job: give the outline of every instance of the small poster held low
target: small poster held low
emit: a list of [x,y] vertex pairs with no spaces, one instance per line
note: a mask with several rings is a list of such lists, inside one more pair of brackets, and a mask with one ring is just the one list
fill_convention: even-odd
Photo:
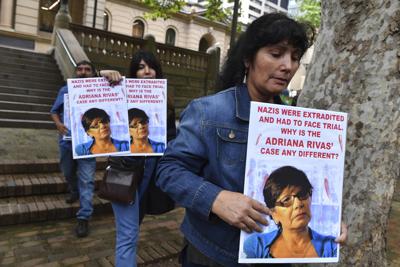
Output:
[[126,87],[128,103],[128,115],[130,139],[130,151],[132,156],[153,155],[162,155],[165,150],[167,142],[166,134],[167,107],[167,79],[126,79]]
[[248,234],[242,231],[240,238],[239,263],[314,263],[339,262],[339,245],[334,240],[340,233],[341,210],[347,119],[346,113],[253,102],[251,106],[245,177],[244,194],[266,204],[272,214],[266,218],[269,222],[268,226],[264,228],[262,233],[254,233]]
[[119,85],[111,87],[106,79],[101,77],[101,78],[68,79],[68,90],[71,119],[71,126],[73,153],[73,158],[85,158],[110,155],[123,155],[129,153],[129,140],[128,117],[126,105],[125,81],[123,79]]

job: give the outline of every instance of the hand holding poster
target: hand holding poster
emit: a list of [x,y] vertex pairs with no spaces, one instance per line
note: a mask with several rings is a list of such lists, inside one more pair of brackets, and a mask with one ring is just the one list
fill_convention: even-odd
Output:
[[105,78],[83,78],[81,79],[68,79],[68,91],[70,107],[73,156],[74,159],[110,155],[123,155],[129,152],[129,138],[128,119],[125,88],[125,82],[123,79],[119,85],[111,87]]
[[163,79],[126,79],[126,87],[128,103],[128,108],[129,130],[131,143],[130,150],[132,156],[147,155],[162,155],[165,150],[167,141],[166,136],[167,100],[167,80]]
[[239,263],[260,263],[337,262],[339,258],[339,245],[333,241],[340,234],[341,208],[347,117],[345,113],[270,104],[256,102],[252,102],[251,107],[245,176],[244,194],[266,204],[271,211],[271,215],[268,219],[270,224],[260,233],[254,233],[248,234],[242,231],[240,240]]

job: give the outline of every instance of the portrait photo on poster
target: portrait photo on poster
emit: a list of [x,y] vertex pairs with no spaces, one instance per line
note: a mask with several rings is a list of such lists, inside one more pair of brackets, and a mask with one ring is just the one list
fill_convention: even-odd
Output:
[[166,136],[167,132],[167,79],[126,79],[126,86],[128,109],[128,116],[130,140],[130,156],[140,156],[147,155],[152,156],[163,155],[166,148],[167,142]]
[[73,153],[74,158],[83,158],[113,155],[124,155],[128,153],[130,148],[129,136],[128,119],[125,87],[122,81],[120,85],[111,87],[104,78],[89,78],[85,79],[68,79],[69,101],[70,106]]
[[266,205],[272,213],[266,218],[270,224],[264,227],[262,233],[247,233],[242,230],[240,240],[239,263],[298,263],[339,262],[339,245],[334,240],[340,234],[345,142],[346,138],[347,114],[339,112],[283,106],[262,103],[252,102],[248,140],[244,194]]

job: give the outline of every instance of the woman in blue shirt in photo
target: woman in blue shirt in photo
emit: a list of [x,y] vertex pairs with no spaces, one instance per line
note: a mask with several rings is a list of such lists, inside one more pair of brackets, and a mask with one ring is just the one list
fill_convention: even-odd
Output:
[[271,173],[266,182],[263,193],[265,202],[270,211],[270,216],[278,227],[278,229],[267,233],[256,233],[249,236],[244,243],[244,252],[248,258],[304,258],[327,257],[337,257],[337,245],[333,236],[326,236],[318,233],[311,229],[308,225],[311,219],[311,206],[312,186],[304,172],[292,166],[285,166],[277,169]]
[[95,154],[100,154],[116,152],[123,151],[129,151],[129,142],[125,140],[118,140],[111,137],[110,117],[104,110],[97,108],[91,108],[84,113],[81,120],[82,125],[85,131],[92,139],[88,142],[81,144],[77,145],[75,149],[77,155],[79,156]]

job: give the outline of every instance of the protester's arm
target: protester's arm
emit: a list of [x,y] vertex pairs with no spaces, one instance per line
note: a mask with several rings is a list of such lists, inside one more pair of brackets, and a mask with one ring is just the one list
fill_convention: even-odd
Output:
[[197,106],[199,103],[193,101],[181,115],[181,120],[177,137],[169,143],[164,155],[159,162],[157,172],[157,185],[171,197],[174,201],[196,213],[204,219],[208,220],[211,210],[212,203],[217,195],[222,189],[206,180],[200,176],[202,169],[207,162],[207,145],[204,140],[201,127],[202,121],[202,116],[200,110]]
[[52,120],[53,120],[56,125],[57,129],[61,135],[64,135],[68,133],[68,129],[66,127],[62,122],[59,113],[60,115],[61,110],[63,110],[64,102],[64,94],[68,93],[67,87],[63,86],[60,90],[52,107],[51,108],[50,112]]
[[67,128],[61,121],[59,115],[55,113],[51,113],[51,117],[53,121],[54,121],[58,131],[61,135],[64,135],[68,133],[68,129]]
[[204,120],[202,113],[205,108],[197,101],[193,101],[181,115],[181,120],[176,139],[170,143],[163,157],[160,161],[158,167],[157,184],[161,189],[169,194],[175,201],[191,211],[196,213],[205,220],[209,219],[211,214],[213,213],[228,223],[246,231],[261,230],[255,221],[265,224],[268,222],[261,216],[260,212],[267,213],[268,209],[262,204],[240,193],[227,191],[220,187],[201,177],[202,170],[208,161],[208,145],[204,136],[204,130],[201,126]]

